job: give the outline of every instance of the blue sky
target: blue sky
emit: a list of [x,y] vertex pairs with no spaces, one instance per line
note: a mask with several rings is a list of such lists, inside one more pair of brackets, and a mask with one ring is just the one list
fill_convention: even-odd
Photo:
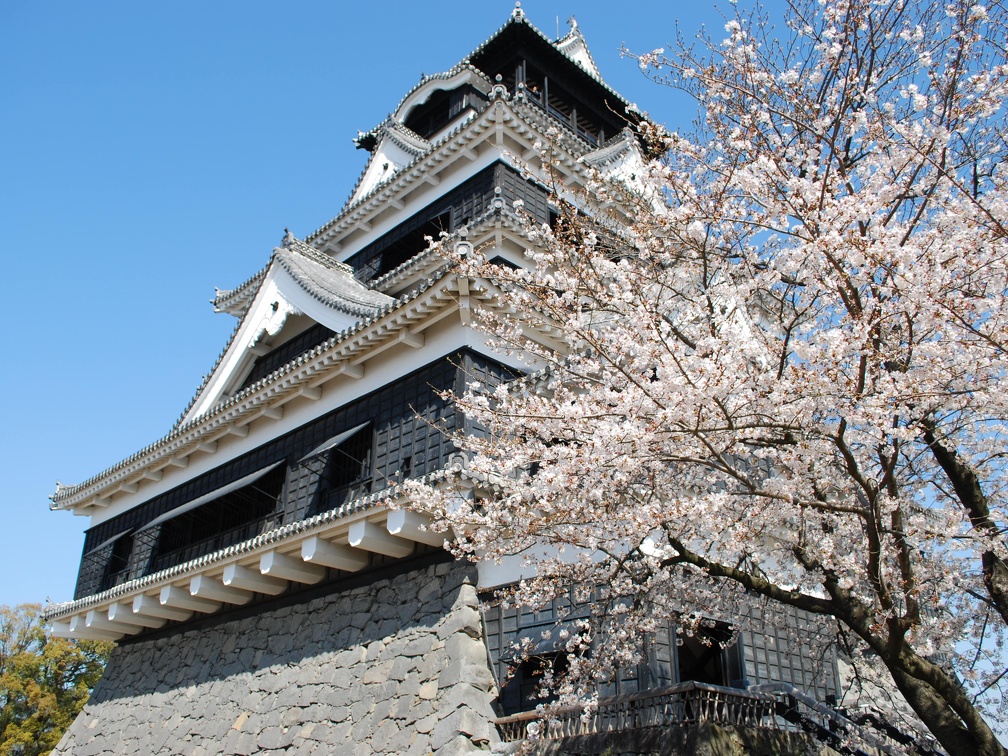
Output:
[[[360,3],[0,3],[0,238],[4,242],[5,321],[0,379],[6,404],[0,436],[0,603],[71,599],[87,520],[47,509],[56,481],[79,483],[167,433],[212,364],[234,324],[209,306],[215,287],[230,288],[261,268],[286,227],[302,238],[338,213],[363,167],[365,156],[352,145],[355,134],[379,124],[423,74],[449,69],[506,21],[514,3],[469,1],[432,4]],[[551,37],[573,12],[608,83],[673,129],[687,129],[696,109],[690,101],[644,79],[633,61],[619,58],[620,44],[643,52],[669,43],[677,20],[689,34],[705,23],[718,35],[724,22],[710,4],[669,2],[579,3],[529,0],[522,5],[532,22]]]

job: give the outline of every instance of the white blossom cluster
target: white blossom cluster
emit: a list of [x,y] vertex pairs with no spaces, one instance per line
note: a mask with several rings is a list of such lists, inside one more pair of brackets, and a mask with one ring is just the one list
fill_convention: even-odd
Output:
[[472,387],[457,403],[487,434],[457,438],[474,476],[487,482],[480,496],[461,498],[448,487],[413,487],[416,504],[439,514],[456,533],[458,553],[487,560],[525,554],[538,574],[517,587],[512,601],[538,607],[578,586],[594,610],[566,640],[570,667],[564,679],[546,678],[565,703],[591,694],[595,683],[636,658],[643,635],[670,619],[690,633],[707,617],[745,629],[752,605],[788,604],[823,616],[862,678],[899,693],[949,752],[995,753],[990,726],[1004,721],[1008,568],[1005,453],[1008,449],[1008,220],[1005,15],[1001,6],[845,0],[793,6],[784,39],[776,39],[758,13],[729,19],[725,37],[640,56],[641,67],[696,95],[703,121],[691,137],[643,128],[668,154],[634,176],[646,193],[598,177],[554,229],[530,227],[526,269],[489,264],[478,251],[456,264],[494,302],[477,315],[497,347],[543,369],[510,385]]

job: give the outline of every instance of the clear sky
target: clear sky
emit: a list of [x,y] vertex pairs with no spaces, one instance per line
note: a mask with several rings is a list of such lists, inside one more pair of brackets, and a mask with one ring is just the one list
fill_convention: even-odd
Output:
[[[507,20],[513,0],[433,3],[357,2],[0,3],[0,231],[5,289],[0,381],[5,402],[0,440],[0,604],[71,600],[87,519],[47,509],[57,478],[70,485],[94,475],[167,433],[221,350],[235,322],[230,316],[212,314],[213,287],[230,288],[260,269],[287,227],[302,238],[339,213],[367,157],[351,143],[357,131],[376,127],[420,78],[452,67]],[[710,3],[669,1],[612,3],[528,0],[522,5],[532,22],[550,36],[567,31],[567,18],[574,13],[607,82],[671,129],[686,129],[696,112],[692,102],[644,79],[633,61],[619,58],[620,44],[641,52],[665,45],[674,37],[676,21],[690,34],[705,23],[719,35],[724,21]]]

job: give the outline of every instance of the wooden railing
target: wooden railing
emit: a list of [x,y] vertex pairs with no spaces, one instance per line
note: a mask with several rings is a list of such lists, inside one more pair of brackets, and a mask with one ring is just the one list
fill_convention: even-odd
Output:
[[828,744],[838,752],[858,756],[905,753],[907,748],[918,753],[939,753],[930,748],[930,744],[918,741],[892,726],[879,722],[858,723],[850,719],[844,714],[828,705],[817,701],[792,685],[781,682],[754,685],[753,693],[774,696],[778,721],[783,728],[796,729],[813,735],[817,740]]
[[597,136],[577,123],[576,115],[572,120],[570,115],[565,113],[551,103],[545,102],[542,93],[534,92],[530,90],[526,89],[527,101],[535,105],[554,119],[568,128],[573,130],[588,142],[594,146],[598,146],[599,140]]
[[530,724],[539,729],[541,737],[554,739],[572,736],[645,728],[689,724],[706,721],[718,724],[751,727],[777,727],[774,696],[764,693],[758,693],[695,682],[684,682],[676,685],[635,694],[600,699],[595,710],[587,714],[582,707],[566,707],[551,711],[551,716],[541,719],[536,712],[525,712],[495,720],[504,742],[523,740],[528,736]]

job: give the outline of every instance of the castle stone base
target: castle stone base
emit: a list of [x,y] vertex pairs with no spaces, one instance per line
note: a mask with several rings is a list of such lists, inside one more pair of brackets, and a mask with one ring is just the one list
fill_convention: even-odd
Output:
[[490,705],[495,687],[486,657],[475,589],[475,570],[463,564],[441,561],[367,584],[305,599],[302,603],[273,604],[261,611],[240,610],[213,623],[116,647],[104,675],[89,702],[53,753],[86,756],[97,754],[381,754],[457,754],[491,747],[498,741]]

